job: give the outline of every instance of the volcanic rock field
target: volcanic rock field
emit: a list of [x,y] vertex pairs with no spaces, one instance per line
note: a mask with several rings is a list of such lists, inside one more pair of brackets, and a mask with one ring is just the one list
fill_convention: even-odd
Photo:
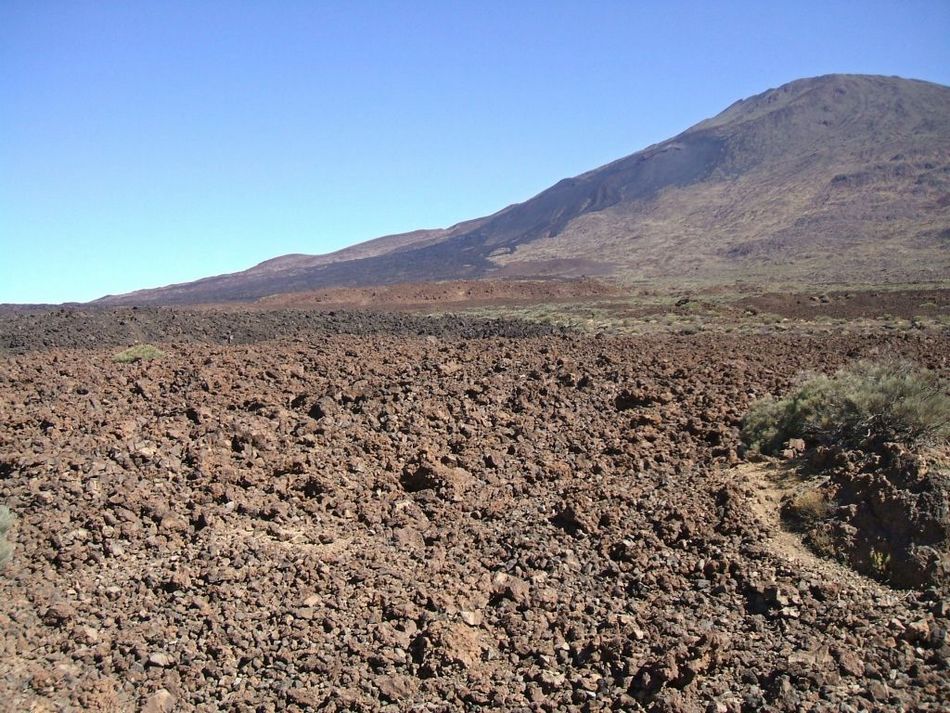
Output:
[[[750,457],[740,443],[739,423],[754,399],[784,392],[807,370],[829,373],[860,358],[902,356],[945,375],[950,367],[950,339],[933,331],[814,336],[791,333],[662,335],[633,338],[587,335],[514,322],[349,313],[136,311],[80,313],[60,310],[3,315],[0,331],[0,501],[14,512],[13,556],[0,575],[0,708],[13,711],[608,711],[798,711],[945,710],[950,698],[949,600],[945,583],[898,590],[814,555],[782,527],[773,472],[783,464]],[[119,364],[113,354],[136,340],[152,342],[165,353],[157,359]]]

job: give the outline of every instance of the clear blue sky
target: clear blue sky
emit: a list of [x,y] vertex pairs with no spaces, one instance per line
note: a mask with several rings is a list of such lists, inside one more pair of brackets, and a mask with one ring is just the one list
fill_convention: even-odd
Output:
[[551,184],[664,139],[743,98],[800,77],[839,72],[898,75],[950,84],[950,2],[708,2],[348,1],[321,2],[2,0],[0,15],[0,302],[76,301],[242,269],[288,252],[322,253],[385,234],[453,224],[528,198]]

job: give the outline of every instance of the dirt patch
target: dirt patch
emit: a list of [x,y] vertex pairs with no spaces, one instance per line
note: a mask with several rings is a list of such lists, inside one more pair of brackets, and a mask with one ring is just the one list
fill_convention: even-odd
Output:
[[777,461],[770,461],[766,463],[745,463],[732,470],[731,475],[741,478],[748,484],[754,494],[750,501],[752,511],[762,524],[763,530],[767,535],[769,549],[777,556],[786,560],[805,574],[816,576],[866,593],[883,601],[899,602],[904,596],[872,579],[863,576],[851,568],[826,557],[817,556],[782,518],[782,511],[787,509],[788,504],[798,502],[815,492],[822,479],[802,476],[796,463]]

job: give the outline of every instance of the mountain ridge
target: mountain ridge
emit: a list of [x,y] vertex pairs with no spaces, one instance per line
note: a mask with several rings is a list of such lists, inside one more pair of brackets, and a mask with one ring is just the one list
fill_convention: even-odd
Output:
[[271,294],[329,287],[352,287],[420,281],[498,277],[608,275],[622,281],[673,278],[708,279],[808,279],[905,281],[949,274],[947,244],[950,228],[950,88],[920,80],[864,75],[827,75],[795,81],[739,101],[669,139],[557,183],[526,201],[451,227],[384,236],[325,255],[287,255],[269,259],[242,272],[99,299],[101,303],[183,303],[257,299]]

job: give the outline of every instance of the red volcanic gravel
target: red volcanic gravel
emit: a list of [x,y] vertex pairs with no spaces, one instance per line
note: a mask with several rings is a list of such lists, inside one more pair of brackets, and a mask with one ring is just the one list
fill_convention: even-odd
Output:
[[[113,363],[114,348],[28,350],[38,335],[24,336],[18,353],[0,360],[0,498],[15,514],[13,557],[0,577],[0,704],[10,710],[170,711],[519,710],[787,711],[938,710],[950,700],[947,591],[937,588],[896,591],[828,562],[824,568],[775,546],[778,525],[763,515],[741,454],[737,426],[752,399],[784,391],[803,370],[830,371],[857,358],[894,354],[947,373],[950,344],[944,335],[692,337],[620,339],[449,330],[424,336],[384,327],[349,335],[325,326],[272,340],[228,346],[168,335],[162,359],[130,364]],[[230,318],[249,330],[266,316]],[[176,312],[184,334],[199,324]],[[53,325],[68,330],[68,316]]]

